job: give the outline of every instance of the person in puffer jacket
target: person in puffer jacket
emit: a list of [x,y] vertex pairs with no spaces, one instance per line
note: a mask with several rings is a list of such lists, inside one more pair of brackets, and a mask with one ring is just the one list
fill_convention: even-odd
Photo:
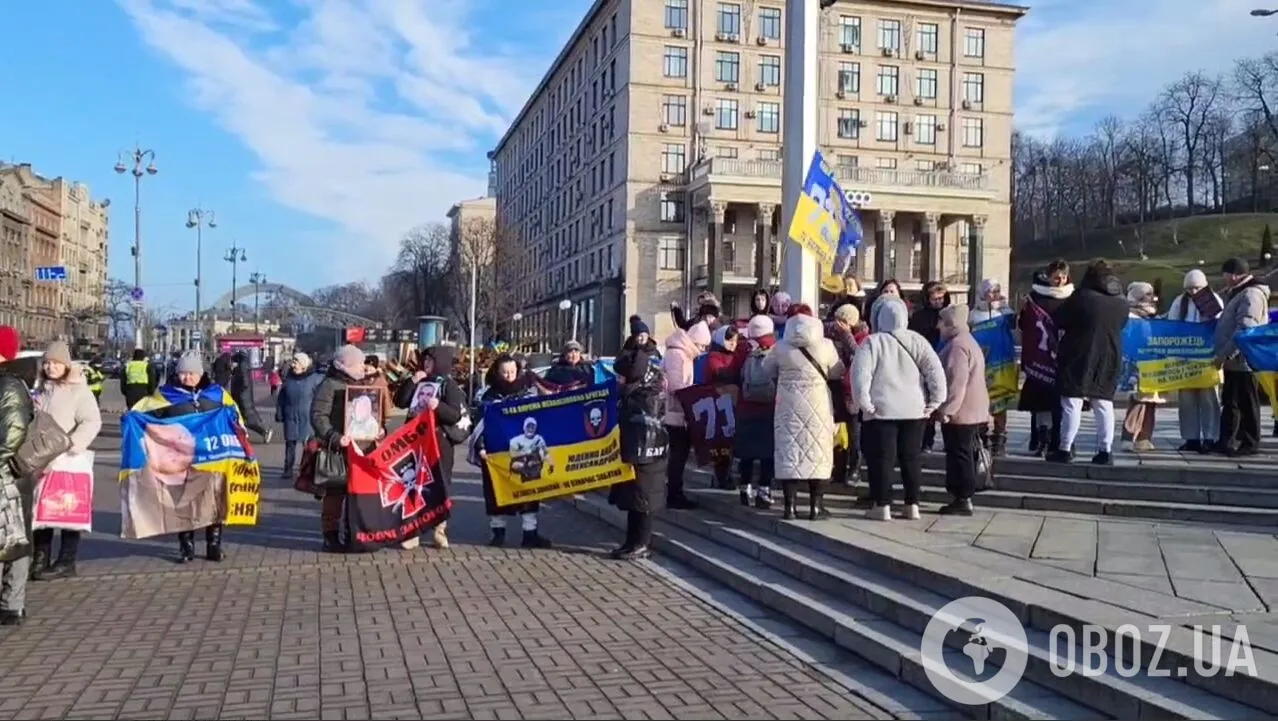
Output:
[[666,381],[666,410],[664,420],[670,439],[667,473],[667,507],[674,509],[692,509],[698,506],[684,493],[684,479],[685,467],[691,451],[691,441],[681,405],[674,393],[693,384],[695,359],[708,348],[712,340],[710,330],[703,320],[692,325],[688,330],[676,329],[666,341],[666,352],[662,360],[662,368]]
[[[768,402],[755,401],[746,397],[745,365],[753,354],[765,357],[775,345],[774,325],[768,314],[758,314],[751,318],[747,327],[748,343],[739,344],[738,350],[744,350],[745,358],[742,370],[742,392],[736,407],[737,426],[734,441],[734,457],[739,460],[738,469],[740,480],[739,490],[742,506],[751,503],[752,491],[755,508],[770,509],[773,501],[772,487],[774,476],[774,421],[775,391]],[[756,462],[759,468],[756,485],[754,471]]]

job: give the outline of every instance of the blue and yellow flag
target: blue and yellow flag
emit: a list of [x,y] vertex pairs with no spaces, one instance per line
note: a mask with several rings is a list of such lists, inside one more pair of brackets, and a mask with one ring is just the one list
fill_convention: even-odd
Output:
[[607,487],[634,478],[634,467],[621,461],[618,419],[618,387],[615,378],[583,389],[541,396],[516,398],[486,406],[483,421],[484,445],[487,452],[486,464],[497,505],[504,506],[546,500]]
[[164,418],[137,409],[122,416],[121,481],[122,537],[136,539],[202,529],[214,524],[255,525],[258,517],[261,480],[259,466],[240,424],[236,406],[222,406],[208,411]]
[[1008,410],[1019,396],[1019,373],[1016,362],[1013,331],[1015,316],[1011,314],[1004,314],[973,326],[971,332],[983,352],[987,388],[990,400],[990,413],[994,414]]
[[1220,373],[1212,364],[1215,322],[1192,322],[1163,319],[1148,319],[1130,318],[1123,331],[1122,342],[1124,361],[1127,368],[1124,374],[1123,390],[1137,390],[1142,393],[1160,393],[1170,391],[1215,388],[1220,382]]

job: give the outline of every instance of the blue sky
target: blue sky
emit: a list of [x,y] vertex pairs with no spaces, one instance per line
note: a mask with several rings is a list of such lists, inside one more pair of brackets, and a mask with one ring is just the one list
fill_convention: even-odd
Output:
[[[111,172],[118,152],[138,144],[156,150],[159,175],[143,180],[144,287],[154,304],[187,310],[193,302],[195,235],[184,227],[187,210],[199,204],[216,211],[220,228],[204,234],[205,303],[230,289],[231,266],[220,258],[233,243],[247,249],[240,282],[252,271],[303,290],[346,280],[375,278],[392,259],[400,235],[414,224],[439,220],[454,201],[484,193],[485,156],[590,3],[586,0],[47,0],[6,4],[6,26],[22,28],[0,44],[0,67],[6,67],[6,112],[0,115],[0,159],[33,163],[40,172],[87,182],[95,196],[113,199],[111,276],[131,279],[132,193],[130,178]],[[1130,114],[1184,70],[1226,71],[1233,57],[1273,49],[1278,23],[1249,18],[1249,0],[1047,0],[1036,4],[1018,32],[1017,123],[1039,134],[1084,131],[1105,113]]]

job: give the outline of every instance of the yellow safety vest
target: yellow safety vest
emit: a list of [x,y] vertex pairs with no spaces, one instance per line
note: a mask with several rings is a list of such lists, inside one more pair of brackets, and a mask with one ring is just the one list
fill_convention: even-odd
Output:
[[125,383],[129,385],[148,385],[150,381],[149,376],[149,363],[144,360],[135,360],[127,363],[125,369]]

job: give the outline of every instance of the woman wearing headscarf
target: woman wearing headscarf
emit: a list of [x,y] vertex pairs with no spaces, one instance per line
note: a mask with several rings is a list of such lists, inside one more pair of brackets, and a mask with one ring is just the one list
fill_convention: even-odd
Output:
[[[548,539],[540,535],[538,514],[539,502],[533,502],[504,506],[498,506],[492,479],[485,461],[487,456],[483,435],[478,428],[472,438],[472,446],[479,462],[486,511],[491,533],[489,546],[504,546],[506,539],[508,518],[520,515],[522,535],[521,545],[526,548],[547,548],[551,545]],[[485,376],[486,389],[479,401],[483,406],[508,400],[537,394],[536,377],[530,373],[520,373],[517,363],[511,355],[503,353],[492,362]]]
[[[1007,306],[1001,283],[994,279],[986,279],[981,282],[978,298],[968,316],[968,325],[973,326],[1001,317],[1013,315],[1014,311]],[[999,457],[1006,456],[1008,411],[1004,408],[991,414],[993,430],[986,442],[986,444],[992,454]]]
[[316,390],[325,377],[317,372],[309,356],[299,351],[292,356],[277,399],[276,421],[282,424],[285,443],[283,476],[291,479],[297,460],[297,448],[312,436],[310,413]]
[[[346,434],[346,404],[348,387],[361,386],[367,372],[364,353],[356,346],[347,344],[338,349],[324,378],[315,390],[309,417],[313,436],[324,449],[333,453],[344,453],[355,441]],[[321,503],[321,529],[323,536],[323,551],[329,553],[344,553],[350,548],[351,530],[345,523],[344,509],[347,493],[346,485],[329,484],[323,488]],[[365,442],[363,450],[372,449],[373,442]]]
[[[1155,428],[1157,408],[1166,401],[1159,393],[1143,393],[1134,388],[1129,397],[1129,407],[1124,421],[1123,438],[1129,450],[1142,451],[1153,451],[1155,447],[1152,439]],[[1130,318],[1148,320],[1158,316],[1158,299],[1151,284],[1146,282],[1133,282],[1127,286],[1127,298]]]
[[[1220,407],[1219,386],[1211,388],[1178,390],[1178,408],[1180,432],[1183,442],[1178,450],[1185,452],[1209,453],[1219,434]],[[1206,323],[1216,320],[1222,311],[1224,304],[1222,298],[1209,287],[1206,276],[1201,270],[1193,269],[1184,276],[1184,292],[1173,301],[1167,315],[1170,320],[1198,323]]]

